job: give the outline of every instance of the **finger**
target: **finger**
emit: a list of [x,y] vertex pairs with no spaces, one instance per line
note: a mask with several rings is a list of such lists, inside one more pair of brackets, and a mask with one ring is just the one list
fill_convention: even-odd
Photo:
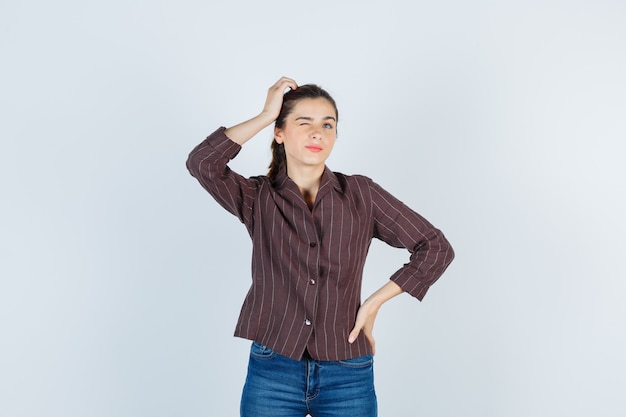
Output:
[[360,333],[361,329],[361,327],[355,327],[351,332],[349,335],[348,341],[349,343],[353,343],[357,338]]
[[366,337],[371,346],[373,355],[375,352],[375,340],[373,336],[371,335],[366,334]]
[[284,76],[279,79],[278,83],[288,83],[293,85],[297,85],[296,81],[294,79],[287,77]]
[[297,89],[297,85],[296,81],[290,78],[286,77],[282,77],[272,86],[272,90],[273,89],[279,90],[283,94],[287,88],[293,89]]
[[375,341],[373,334],[373,330],[371,326],[364,326],[362,330],[364,335],[374,351]]
[[284,95],[286,90],[290,88],[293,89],[297,88],[297,85],[295,81],[287,77],[283,77],[268,89],[268,92],[264,106],[263,111],[264,112],[271,114],[274,119],[278,117],[282,104]]

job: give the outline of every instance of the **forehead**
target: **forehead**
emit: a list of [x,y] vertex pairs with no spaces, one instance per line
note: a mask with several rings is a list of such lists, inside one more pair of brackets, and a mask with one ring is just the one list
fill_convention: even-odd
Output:
[[301,116],[305,116],[322,118],[329,117],[336,117],[336,112],[334,107],[326,98],[307,98],[298,101],[294,106],[290,116],[293,118]]

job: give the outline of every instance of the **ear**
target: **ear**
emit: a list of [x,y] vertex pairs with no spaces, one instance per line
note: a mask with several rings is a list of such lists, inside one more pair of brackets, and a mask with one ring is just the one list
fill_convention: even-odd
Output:
[[274,137],[275,141],[279,144],[282,144],[284,141],[283,134],[282,130],[275,127],[274,130]]

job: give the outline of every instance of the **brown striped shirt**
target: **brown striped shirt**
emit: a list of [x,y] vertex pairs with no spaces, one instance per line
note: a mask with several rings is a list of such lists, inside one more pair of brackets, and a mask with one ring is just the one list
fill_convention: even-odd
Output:
[[406,248],[410,253],[410,260],[390,277],[404,290],[421,301],[431,285],[440,277],[454,257],[454,252],[442,232],[367,177],[356,175],[348,176],[325,169],[313,208],[309,209],[296,184],[283,172],[273,183],[265,176],[245,178],[231,170],[227,164],[242,148],[226,136],[222,126],[191,152],[187,161],[188,170],[220,204],[244,223],[253,242],[252,267],[252,284],[243,304],[235,332],[235,336],[257,341],[283,355],[299,360],[307,349],[312,358],[320,360],[340,360],[371,354],[371,348],[362,332],[353,344],[347,343],[348,336],[354,325],[360,302],[363,269],[372,238],[377,238],[395,247]]

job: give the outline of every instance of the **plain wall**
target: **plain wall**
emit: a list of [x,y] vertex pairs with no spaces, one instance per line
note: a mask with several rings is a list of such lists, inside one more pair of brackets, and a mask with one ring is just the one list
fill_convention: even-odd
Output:
[[[626,416],[626,323],[624,163],[626,132],[626,4],[622,1],[315,1],[42,1],[0,3],[0,415],[8,417],[96,417],[237,416],[250,343],[231,337],[250,278],[250,243],[244,227],[213,201],[185,169],[188,152],[220,125],[230,126],[260,112],[268,88],[282,75],[321,85],[333,94],[340,109],[339,138],[328,164],[335,171],[368,175],[443,230],[456,249],[457,259],[421,303],[404,294],[382,307],[377,323],[376,381],[381,416],[477,417]],[[382,285],[409,255],[374,241],[364,277],[367,294]],[[249,142],[231,166],[246,176],[265,173],[270,156],[271,129]]]

